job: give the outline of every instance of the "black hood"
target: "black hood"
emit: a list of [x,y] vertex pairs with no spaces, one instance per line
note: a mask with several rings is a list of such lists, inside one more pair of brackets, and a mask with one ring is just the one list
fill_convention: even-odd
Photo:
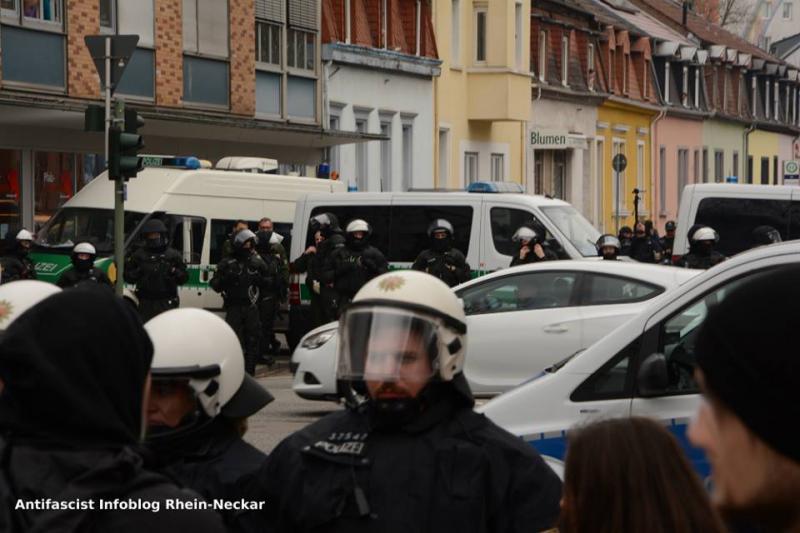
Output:
[[138,316],[130,306],[103,287],[85,286],[49,297],[20,316],[8,329],[0,342],[0,375],[6,386],[0,398],[0,428],[19,437],[45,440],[56,443],[111,447],[136,443],[141,433],[143,386],[152,361],[153,347]]

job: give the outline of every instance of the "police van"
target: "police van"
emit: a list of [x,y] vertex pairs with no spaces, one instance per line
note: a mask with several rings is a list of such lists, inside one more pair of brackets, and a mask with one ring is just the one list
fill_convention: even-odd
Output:
[[550,465],[562,476],[569,429],[596,419],[633,416],[650,416],[663,422],[678,439],[698,473],[705,478],[709,473],[709,465],[703,453],[689,444],[686,434],[687,426],[699,403],[698,387],[693,377],[695,362],[694,348],[696,336],[711,306],[717,304],[739,284],[756,276],[766,276],[782,265],[800,263],[800,241],[761,247],[741,254],[710,269],[665,293],[639,314],[590,347],[556,364],[514,389],[482,406],[479,410],[508,431],[523,438],[538,450]]
[[[584,216],[567,202],[547,197],[524,194],[520,184],[501,182],[478,182],[470,185],[466,191],[428,191],[385,193],[360,193],[308,195],[298,199],[295,215],[295,238],[292,243],[290,258],[296,260],[313,241],[313,236],[308,228],[310,217],[327,212],[335,214],[342,228],[351,220],[358,218],[368,221],[372,228],[371,243],[383,252],[393,269],[410,268],[419,253],[429,247],[427,229],[432,220],[446,218],[454,227],[454,246],[463,252],[471,268],[474,277],[508,267],[519,246],[511,240],[518,227],[528,224],[541,229],[549,246],[562,259],[598,258],[595,243],[600,234]],[[303,275],[293,275],[290,291],[290,330],[301,332],[296,341],[309,330],[307,306],[310,300]]]
[[[179,290],[181,306],[198,307],[217,310],[222,308],[222,298],[207,285],[222,255],[223,245],[228,238],[237,219],[249,221],[252,230],[256,228],[258,220],[266,216],[273,220],[275,232],[283,236],[285,246],[291,246],[291,236],[297,198],[308,193],[332,193],[346,190],[346,185],[337,181],[272,174],[277,170],[277,161],[258,158],[226,158],[217,163],[217,168],[201,168],[201,162],[193,157],[147,156],[144,163],[151,165],[127,182],[124,225],[126,250],[137,241],[139,229],[148,218],[160,218],[168,227],[170,246],[181,252],[188,267],[189,279]],[[53,216],[37,234],[32,258],[35,262],[38,279],[54,282],[71,266],[70,254],[75,242],[88,241],[94,245],[99,256],[95,266],[105,270],[113,280],[117,271],[113,261],[114,185],[105,172],[84,187]]]
[[677,262],[681,257],[689,252],[688,231],[694,224],[702,224],[712,227],[719,234],[719,241],[716,246],[717,251],[729,257],[739,253],[752,247],[752,231],[759,226],[770,225],[779,231],[783,240],[800,239],[800,187],[784,185],[779,186],[739,184],[692,184],[683,188],[677,221],[678,230],[673,245],[673,263]]

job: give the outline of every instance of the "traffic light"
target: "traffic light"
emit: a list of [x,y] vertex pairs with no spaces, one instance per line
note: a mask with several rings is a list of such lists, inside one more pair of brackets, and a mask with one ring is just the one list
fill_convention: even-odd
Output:
[[110,179],[122,179],[126,180],[136,177],[138,172],[143,170],[143,160],[138,157],[138,151],[144,147],[143,138],[137,132],[138,128],[144,125],[144,122],[135,110],[124,110],[124,131],[115,125],[109,131],[109,159],[108,166]]

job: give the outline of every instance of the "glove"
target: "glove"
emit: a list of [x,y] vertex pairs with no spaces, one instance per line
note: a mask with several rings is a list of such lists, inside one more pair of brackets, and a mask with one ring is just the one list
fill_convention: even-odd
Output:
[[315,280],[313,280],[312,283],[312,287],[313,291],[317,294],[320,294],[320,285],[319,281]]

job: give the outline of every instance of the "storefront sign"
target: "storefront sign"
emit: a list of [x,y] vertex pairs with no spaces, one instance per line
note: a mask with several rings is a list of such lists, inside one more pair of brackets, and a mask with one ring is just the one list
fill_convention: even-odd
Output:
[[784,172],[784,184],[788,184],[797,185],[800,181],[800,163],[796,160],[789,160],[783,162]]
[[530,143],[533,149],[587,149],[587,142],[585,136],[578,134],[548,130],[534,129],[530,131]]

